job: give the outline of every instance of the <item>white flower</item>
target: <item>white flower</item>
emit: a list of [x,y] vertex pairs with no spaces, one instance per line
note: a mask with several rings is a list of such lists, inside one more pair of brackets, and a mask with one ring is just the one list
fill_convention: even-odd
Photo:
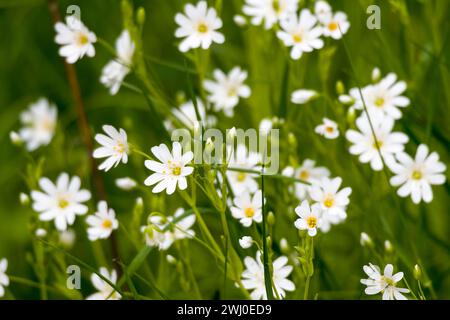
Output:
[[[256,300],[267,299],[264,277],[264,268],[261,259],[261,252],[257,250],[256,259],[251,257],[247,257],[243,260],[246,267],[242,274],[242,285],[248,290],[254,290],[250,293],[251,299]],[[274,296],[276,296],[276,291],[281,298],[286,297],[286,291],[295,291],[295,284],[287,278],[293,270],[293,266],[287,265],[288,261],[288,257],[282,256],[273,261],[273,275],[272,280],[274,288]]]
[[93,45],[97,40],[96,35],[87,29],[83,23],[77,18],[73,16],[66,16],[66,24],[58,21],[55,25],[55,29],[57,33],[54,41],[62,47],[59,50],[60,56],[65,57],[67,62],[71,64],[82,58],[85,55],[92,58],[95,54],[95,49]]
[[46,99],[41,97],[37,102],[31,104],[27,110],[21,113],[20,118],[21,121],[24,126],[19,132],[20,139],[25,142],[27,151],[32,151],[43,145],[48,145],[53,137],[55,131],[57,119],[57,108]]
[[293,92],[292,91],[291,98],[291,102],[297,104],[305,104],[309,102],[319,94],[316,91],[307,89],[300,89]]
[[433,196],[431,185],[437,185],[444,184],[446,180],[444,173],[446,169],[446,165],[439,161],[439,155],[435,152],[429,153],[429,148],[422,143],[418,148],[414,159],[405,153],[400,153],[396,155],[396,157],[400,163],[394,163],[389,166],[390,169],[395,175],[390,179],[390,183],[394,186],[401,186],[396,193],[403,198],[411,195],[412,201],[417,204],[422,200],[427,203],[432,202]]
[[251,236],[244,236],[238,240],[240,245],[243,249],[247,249],[251,247],[253,243],[253,240]]
[[113,230],[118,229],[119,223],[115,216],[115,212],[112,208],[108,208],[106,201],[100,201],[98,204],[98,208],[96,213],[87,217],[86,221],[89,226],[87,231],[89,240],[94,241],[100,239],[105,239],[109,237]]
[[197,107],[200,119],[198,119],[193,101],[191,100],[179,106],[179,108],[173,108],[172,111],[173,114],[183,125],[192,130],[194,130],[195,125],[200,122],[206,127],[212,127],[216,124],[217,120],[216,116],[210,115],[206,116],[206,111],[205,106],[201,100],[197,97]]
[[95,140],[102,146],[93,151],[93,158],[108,158],[99,165],[98,169],[106,171],[110,170],[113,166],[115,167],[121,162],[125,164],[128,162],[128,158],[129,148],[127,140],[127,134],[121,127],[118,132],[118,130],[110,125],[103,125],[103,131],[108,135],[100,134],[96,134]]
[[270,29],[275,24],[279,21],[286,18],[292,14],[295,14],[297,10],[299,0],[246,0],[246,3],[243,8],[243,12],[247,15],[252,17],[250,22],[254,25],[261,25],[264,20],[264,29]]
[[391,118],[378,113],[370,114],[370,118],[374,131],[376,139],[374,138],[367,115],[365,113],[356,120],[356,125],[359,131],[349,130],[346,133],[346,137],[353,145],[349,148],[349,152],[354,155],[359,155],[359,162],[366,163],[370,162],[371,168],[376,171],[382,170],[383,166],[382,160],[379,153],[380,153],[388,166],[394,161],[394,155],[404,150],[404,146],[409,140],[408,136],[400,132],[392,132],[394,125],[394,120]]
[[185,38],[179,45],[179,50],[182,52],[186,52],[191,49],[196,48],[208,49],[213,42],[221,44],[225,41],[223,34],[216,31],[222,27],[222,20],[218,17],[215,8],[208,8],[206,1],[199,1],[196,6],[190,4],[186,4],[185,9],[185,14],[177,13],[175,17],[176,23],[180,26],[175,33],[175,37],[180,38]]
[[315,131],[318,134],[323,136],[328,139],[336,139],[339,135],[339,131],[337,123],[327,118],[323,118],[323,124],[316,126]]
[[137,186],[137,182],[133,179],[129,177],[122,177],[124,178],[119,178],[115,180],[115,183],[117,187],[123,190],[128,191],[133,189]]
[[361,283],[368,286],[367,287],[364,292],[368,295],[372,295],[377,294],[381,292],[383,293],[382,298],[384,300],[408,300],[402,293],[407,293],[410,291],[405,288],[400,288],[396,287],[396,283],[403,279],[403,272],[399,272],[393,275],[393,264],[387,264],[384,270],[384,274],[381,274],[379,267],[370,263],[362,267],[364,271],[369,277],[368,279],[361,279]]
[[325,15],[321,21],[323,25],[323,35],[326,37],[330,37],[334,39],[340,39],[345,34],[346,34],[350,26],[350,24],[347,19],[347,15],[342,12],[337,12],[333,15],[334,14]]
[[103,68],[101,77],[100,78],[100,82],[110,89],[110,94],[115,95],[119,90],[121,86],[122,82],[126,75],[130,72],[135,46],[132,40],[128,31],[124,30],[116,41],[116,48],[117,58],[111,61]]
[[273,122],[271,119],[265,118],[261,120],[259,126],[259,132],[264,135],[268,135],[270,132],[273,126]]
[[291,59],[298,60],[304,52],[311,52],[315,49],[319,49],[323,47],[324,43],[320,37],[322,34],[322,28],[316,25],[317,20],[308,9],[304,9],[300,12],[299,16],[293,15],[280,22],[281,27],[283,31],[278,31],[277,35],[284,43],[288,47],[292,47],[291,52]]
[[61,173],[57,179],[56,184],[53,184],[49,179],[44,177],[39,180],[39,185],[44,192],[38,191],[32,191],[31,196],[34,202],[33,205],[33,209],[40,213],[39,218],[42,221],[47,221],[54,220],[56,228],[61,231],[67,230],[67,225],[71,225],[75,222],[76,215],[83,215],[87,213],[88,207],[82,203],[89,200],[92,196],[88,190],[80,189],[81,181],[78,176],[69,177],[68,173]]
[[[390,73],[376,84],[366,86],[361,90],[367,107],[370,113],[382,113],[396,120],[402,118],[402,113],[399,109],[406,107],[410,104],[410,100],[406,97],[402,95],[407,87],[406,83],[403,81],[397,81],[397,75],[393,73]],[[361,110],[364,108],[359,91],[356,87],[350,90],[350,95],[354,98],[355,102],[354,107]]]
[[346,208],[349,203],[349,196],[353,190],[349,187],[347,187],[340,190],[339,189],[343,180],[339,177],[337,177],[332,179],[324,178],[317,184],[313,185],[310,190],[310,195],[311,199],[320,204],[322,212],[321,216],[322,220],[321,231],[326,232],[330,229],[330,224],[336,224],[346,219],[347,215],[346,212]]
[[325,20],[327,18],[332,14],[332,9],[328,2],[320,0],[321,1],[316,1],[315,5],[314,12],[318,20],[321,22]]
[[314,237],[317,233],[317,228],[319,228],[321,224],[320,213],[321,215],[321,209],[319,204],[313,204],[311,207],[306,199],[300,205],[295,208],[295,213],[300,217],[295,222],[295,227],[300,230],[307,230],[309,236]]
[[[245,192],[255,193],[258,188],[258,184],[255,180],[255,175],[245,172],[228,170],[226,174],[234,194],[239,195]],[[244,144],[239,144],[229,162],[229,167],[235,168],[246,169],[256,169],[256,165],[258,164],[259,160],[258,154],[248,151]]]
[[[91,281],[93,286],[99,291],[91,295],[86,298],[88,300],[121,300],[121,295],[116,291],[115,291],[113,287],[101,278],[95,273],[91,275]],[[100,274],[105,278],[109,280],[112,284],[116,285],[117,281],[117,272],[113,269],[110,274],[107,269],[101,266],[100,270]]]
[[[313,185],[318,183],[321,179],[330,175],[330,173],[328,169],[324,167],[315,167],[315,161],[310,159],[305,159],[300,167],[294,170],[295,169],[291,167],[287,167],[283,170],[282,174],[286,176],[294,177],[310,183]],[[311,187],[307,184],[303,183],[295,183],[295,193],[296,197],[300,200],[304,200],[308,193]]]
[[251,226],[252,222],[254,221],[258,223],[262,222],[262,193],[260,189],[254,193],[253,198],[247,191],[241,194],[237,194],[234,200],[234,206],[230,209],[233,217],[240,220],[240,222],[243,226],[247,227]]
[[8,262],[6,258],[4,258],[0,260],[0,298],[4,296],[5,292],[5,287],[9,286],[9,278],[6,274],[7,269],[8,265]]
[[141,231],[144,233],[147,246],[158,247],[159,250],[168,250],[174,241],[194,237],[195,233],[194,231],[190,229],[194,224],[196,219],[195,215],[189,215],[183,218],[185,212],[183,208],[178,208],[175,212],[173,216],[164,217],[157,215],[151,215],[148,219],[148,225],[141,227]]
[[223,111],[228,118],[234,115],[234,108],[238,103],[240,98],[248,98],[251,93],[250,88],[243,83],[247,78],[247,72],[238,67],[234,67],[227,75],[218,69],[214,70],[213,76],[214,74],[215,81],[209,80],[204,80],[204,87],[209,93],[208,99],[213,103],[215,111]]
[[183,154],[181,144],[178,142],[174,142],[173,145],[172,154],[169,150],[168,147],[164,144],[152,147],[151,150],[153,154],[160,162],[152,160],[145,160],[145,166],[150,170],[155,172],[147,178],[144,182],[145,185],[150,186],[156,184],[156,185],[152,190],[153,193],[158,193],[166,190],[167,195],[173,194],[178,186],[180,190],[185,190],[187,187],[187,183],[186,176],[192,174],[194,168],[186,165],[192,161],[193,157],[193,153],[189,151]]

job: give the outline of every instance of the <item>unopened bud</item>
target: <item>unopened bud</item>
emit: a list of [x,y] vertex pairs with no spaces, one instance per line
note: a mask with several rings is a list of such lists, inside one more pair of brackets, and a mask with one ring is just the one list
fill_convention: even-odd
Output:
[[271,226],[273,226],[274,225],[276,220],[275,221],[275,216],[273,212],[271,211],[270,211],[267,216],[267,223]]
[[350,107],[347,112],[346,118],[349,125],[350,123],[350,125],[354,124],[356,117],[356,113],[353,107]]
[[139,7],[137,11],[136,19],[138,24],[141,26],[143,26],[145,22],[146,18],[146,13],[144,8],[143,7]]
[[360,238],[360,242],[361,246],[366,247],[364,246],[370,247],[374,246],[373,245],[372,239],[370,237],[367,233],[363,232],[361,232]]
[[23,142],[22,138],[20,136],[17,132],[13,131],[11,131],[10,134],[10,139],[12,143],[16,146],[21,146]]
[[381,73],[379,68],[375,67],[372,72],[371,78],[374,83],[379,81],[381,76]]
[[414,269],[413,273],[414,277],[416,280],[420,280],[422,276],[422,272],[420,267],[417,263],[414,267]]
[[169,254],[166,257],[167,260],[169,264],[176,265],[177,261],[175,257]]
[[387,253],[391,253],[395,250],[394,249],[391,242],[388,240],[387,239],[384,243],[384,246]]
[[124,178],[119,178],[115,180],[115,183],[117,187],[123,190],[127,191],[131,190],[137,186],[137,182],[129,177],[122,177]]
[[24,193],[20,193],[19,197],[20,201],[21,204],[24,205],[28,205],[30,201],[29,197],[28,195]]
[[241,15],[235,15],[233,18],[234,21],[237,26],[242,27],[246,25],[247,25],[247,21],[245,17]]
[[290,146],[294,148],[295,147],[297,146],[297,140],[295,136],[291,131],[288,135],[288,142]]
[[35,235],[38,238],[42,238],[46,237],[47,233],[47,231],[46,230],[42,228],[38,228],[37,230],[36,228]]
[[288,253],[290,248],[289,249],[289,245],[286,239],[284,238],[283,237],[280,241],[280,248],[282,253],[286,254]]
[[338,95],[340,95],[344,94],[345,90],[345,86],[342,81],[341,82],[340,80],[336,82],[336,91]]

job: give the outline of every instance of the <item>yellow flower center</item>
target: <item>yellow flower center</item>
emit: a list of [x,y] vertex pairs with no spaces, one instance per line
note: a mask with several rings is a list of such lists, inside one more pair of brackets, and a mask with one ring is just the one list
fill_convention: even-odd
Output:
[[76,38],[76,43],[80,46],[82,46],[88,44],[89,42],[88,36],[85,33],[79,32]]
[[385,99],[382,97],[378,97],[375,101],[375,105],[378,107],[383,107],[384,103],[385,103]]
[[174,166],[172,169],[172,174],[176,176],[179,176],[181,173],[181,167],[177,166]]
[[237,179],[239,182],[243,182],[246,178],[246,173],[243,172],[239,172],[237,175]]
[[280,13],[281,9],[281,7],[279,1],[280,0],[273,0],[272,4],[272,8],[273,8],[275,12]]
[[310,176],[310,175],[309,171],[305,170],[301,170],[303,171],[300,171],[299,178],[303,180],[308,180]]
[[387,285],[391,286],[395,286],[395,283],[391,278],[383,276],[381,277],[381,281],[384,281]]
[[118,152],[119,153],[123,153],[125,151],[125,147],[123,143],[118,143],[115,147],[114,145],[114,150]]
[[338,29],[338,24],[336,22],[332,22],[328,24],[328,28],[330,31],[334,31]]
[[109,219],[104,219],[102,223],[102,227],[106,229],[110,229],[111,228],[113,224],[111,220]]
[[422,172],[419,170],[414,170],[412,174],[412,178],[415,180],[420,180],[422,177]]
[[332,197],[328,196],[324,201],[325,202],[323,202],[326,207],[328,208],[332,207],[334,203],[334,199]]
[[202,33],[206,33],[208,30],[208,26],[204,23],[200,23],[197,28],[198,30],[198,32]]
[[60,198],[58,201],[58,206],[62,209],[66,208],[69,204],[69,201],[68,200],[64,198]]
[[315,228],[317,224],[317,218],[314,216],[310,216],[306,219],[308,227],[311,228]]
[[236,96],[237,92],[236,88],[234,87],[230,87],[228,90],[228,97],[231,97]]
[[326,126],[325,129],[328,133],[333,133],[334,129],[334,128],[330,126]]
[[244,212],[245,216],[249,218],[252,218],[254,216],[254,212],[255,213],[253,208],[249,207],[245,209]]
[[377,140],[373,142],[373,147],[376,149],[381,148],[383,145],[383,141],[379,140]]
[[300,43],[302,40],[302,36],[299,34],[294,34],[293,37],[293,41],[296,43]]

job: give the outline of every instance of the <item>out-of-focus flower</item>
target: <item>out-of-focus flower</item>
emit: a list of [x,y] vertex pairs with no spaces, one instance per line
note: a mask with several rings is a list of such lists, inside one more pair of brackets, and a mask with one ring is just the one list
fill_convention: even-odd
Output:
[[[243,260],[246,267],[242,274],[242,285],[248,290],[252,290],[250,294],[251,299],[255,300],[259,300],[263,299],[267,301],[267,297],[264,279],[264,268],[261,259],[261,252],[257,250],[256,259],[251,257],[247,257]],[[293,266],[287,265],[288,261],[288,257],[282,256],[273,261],[273,273],[272,277],[274,288],[282,299],[286,296],[286,291],[295,291],[295,284],[287,278],[293,270]]]
[[5,287],[9,286],[9,278],[6,274],[7,269],[8,265],[8,262],[6,258],[4,258],[0,260],[0,298],[4,296],[5,292]]
[[254,25],[260,25],[264,22],[264,29],[270,29],[275,24],[279,21],[283,20],[291,15],[296,13],[298,6],[299,0],[247,0],[243,8],[243,12],[247,15],[251,17],[251,23]]
[[304,52],[311,52],[315,49],[320,49],[323,47],[324,43],[320,37],[322,34],[322,28],[316,24],[317,20],[308,9],[303,9],[298,17],[296,15],[292,15],[286,19],[281,21],[280,24],[282,31],[278,31],[277,35],[287,47],[292,47],[291,52],[291,58],[298,61]]
[[53,138],[56,126],[57,118],[57,107],[44,98],[40,98],[37,102],[31,104],[27,110],[21,113],[20,117],[23,127],[19,131],[20,138],[25,144],[27,150],[32,151],[44,145],[48,145]]
[[[247,172],[240,171],[236,171],[228,170],[226,174],[234,194],[239,195],[245,192],[255,193],[258,188],[258,184],[255,180],[255,175]],[[243,144],[239,144],[236,149],[236,150],[230,158],[229,161],[229,167],[241,169],[255,169],[258,163],[259,159],[258,154],[247,150],[246,146]]]
[[234,113],[234,108],[238,103],[240,98],[248,98],[251,93],[250,87],[244,84],[244,82],[247,78],[247,72],[238,67],[234,67],[228,74],[223,73],[221,70],[217,69],[213,73],[215,80],[204,80],[204,87],[209,93],[208,99],[213,103],[215,111],[223,111],[227,117],[232,117]]
[[247,249],[251,247],[253,243],[253,240],[251,236],[244,236],[238,240],[240,245],[243,249]]
[[342,12],[336,12],[335,14],[331,14],[327,15],[323,18],[321,22],[323,25],[323,35],[326,37],[330,37],[334,39],[341,39],[343,35],[347,33],[348,29],[350,28],[350,24],[347,19],[347,15]]
[[291,96],[291,102],[297,104],[305,104],[309,102],[319,95],[316,91],[307,89],[300,89],[295,91],[294,91]]
[[327,118],[323,118],[323,123],[317,126],[316,125],[315,132],[318,134],[323,136],[328,139],[336,139],[339,135],[339,131],[337,123]]
[[115,180],[115,183],[118,188],[128,191],[133,189],[137,186],[137,182],[133,179],[129,177],[122,177],[124,178],[119,178]]
[[180,38],[184,38],[179,45],[179,50],[182,52],[186,52],[192,49],[201,47],[203,49],[208,49],[213,42],[221,44],[225,41],[223,34],[216,31],[222,27],[222,20],[217,15],[215,8],[208,8],[206,1],[199,1],[196,6],[190,4],[186,4],[185,9],[185,14],[177,13],[175,17],[175,21],[179,26],[175,33],[175,37]]
[[[121,300],[121,295],[116,291],[115,291],[113,287],[99,276],[95,273],[91,275],[91,281],[93,285],[98,292],[91,295],[86,298],[88,300]],[[117,282],[117,272],[113,269],[110,274],[109,272],[105,267],[100,268],[100,273],[104,278],[108,279],[114,286]]]
[[118,220],[116,219],[114,210],[112,208],[108,208],[106,201],[99,201],[96,213],[87,217],[86,221],[89,226],[87,231],[89,240],[94,241],[100,239],[106,239],[111,235],[112,231],[118,228],[119,224]]
[[198,97],[196,101],[197,103],[197,107],[200,119],[198,119],[193,101],[191,100],[187,102],[180,105],[179,108],[173,108],[172,112],[177,119],[185,126],[190,130],[194,130],[194,126],[200,122],[201,122],[203,126],[207,127],[211,127],[215,125],[218,119],[215,116],[211,115],[206,116],[205,106],[201,100]]

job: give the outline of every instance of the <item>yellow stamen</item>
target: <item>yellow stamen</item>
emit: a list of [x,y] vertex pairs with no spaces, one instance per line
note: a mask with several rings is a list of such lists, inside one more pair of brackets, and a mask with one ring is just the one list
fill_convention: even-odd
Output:
[[102,227],[106,229],[110,229],[111,228],[113,224],[111,220],[109,219],[104,219],[102,223]]
[[375,105],[378,107],[383,107],[384,103],[385,103],[385,99],[382,97],[378,97],[375,101]]
[[334,31],[338,29],[338,24],[336,22],[332,22],[328,24],[328,28],[330,31]]
[[305,170],[302,170],[299,175],[299,178],[302,180],[308,180],[310,176],[310,175],[309,171]]
[[237,175],[237,179],[239,182],[243,182],[246,178],[246,173],[243,172],[239,172]]
[[414,170],[412,174],[412,178],[415,180],[420,180],[422,177],[422,172],[419,170]]
[[60,198],[58,201],[58,206],[62,209],[66,208],[69,204],[69,201],[64,198]]
[[181,174],[181,167],[177,166],[176,166],[172,168],[172,173],[173,175],[178,176]]
[[253,217],[255,212],[254,213],[254,209],[250,207],[249,207],[245,209],[244,212],[245,216],[249,218]]
[[310,216],[306,219],[308,227],[311,228],[315,228],[317,224],[317,218],[314,216]]
[[76,38],[76,43],[80,46],[81,46],[85,45],[89,43],[89,39],[87,35],[85,33],[79,32]]
[[295,43],[299,43],[303,40],[302,39],[301,35],[297,34],[296,34],[294,35],[293,36],[293,40]]
[[325,202],[323,202],[326,207],[328,208],[332,207],[334,203],[334,199],[332,197],[328,197],[323,201]]
[[206,33],[208,30],[208,26],[204,23],[200,23],[197,28],[198,30],[198,32],[202,33]]

